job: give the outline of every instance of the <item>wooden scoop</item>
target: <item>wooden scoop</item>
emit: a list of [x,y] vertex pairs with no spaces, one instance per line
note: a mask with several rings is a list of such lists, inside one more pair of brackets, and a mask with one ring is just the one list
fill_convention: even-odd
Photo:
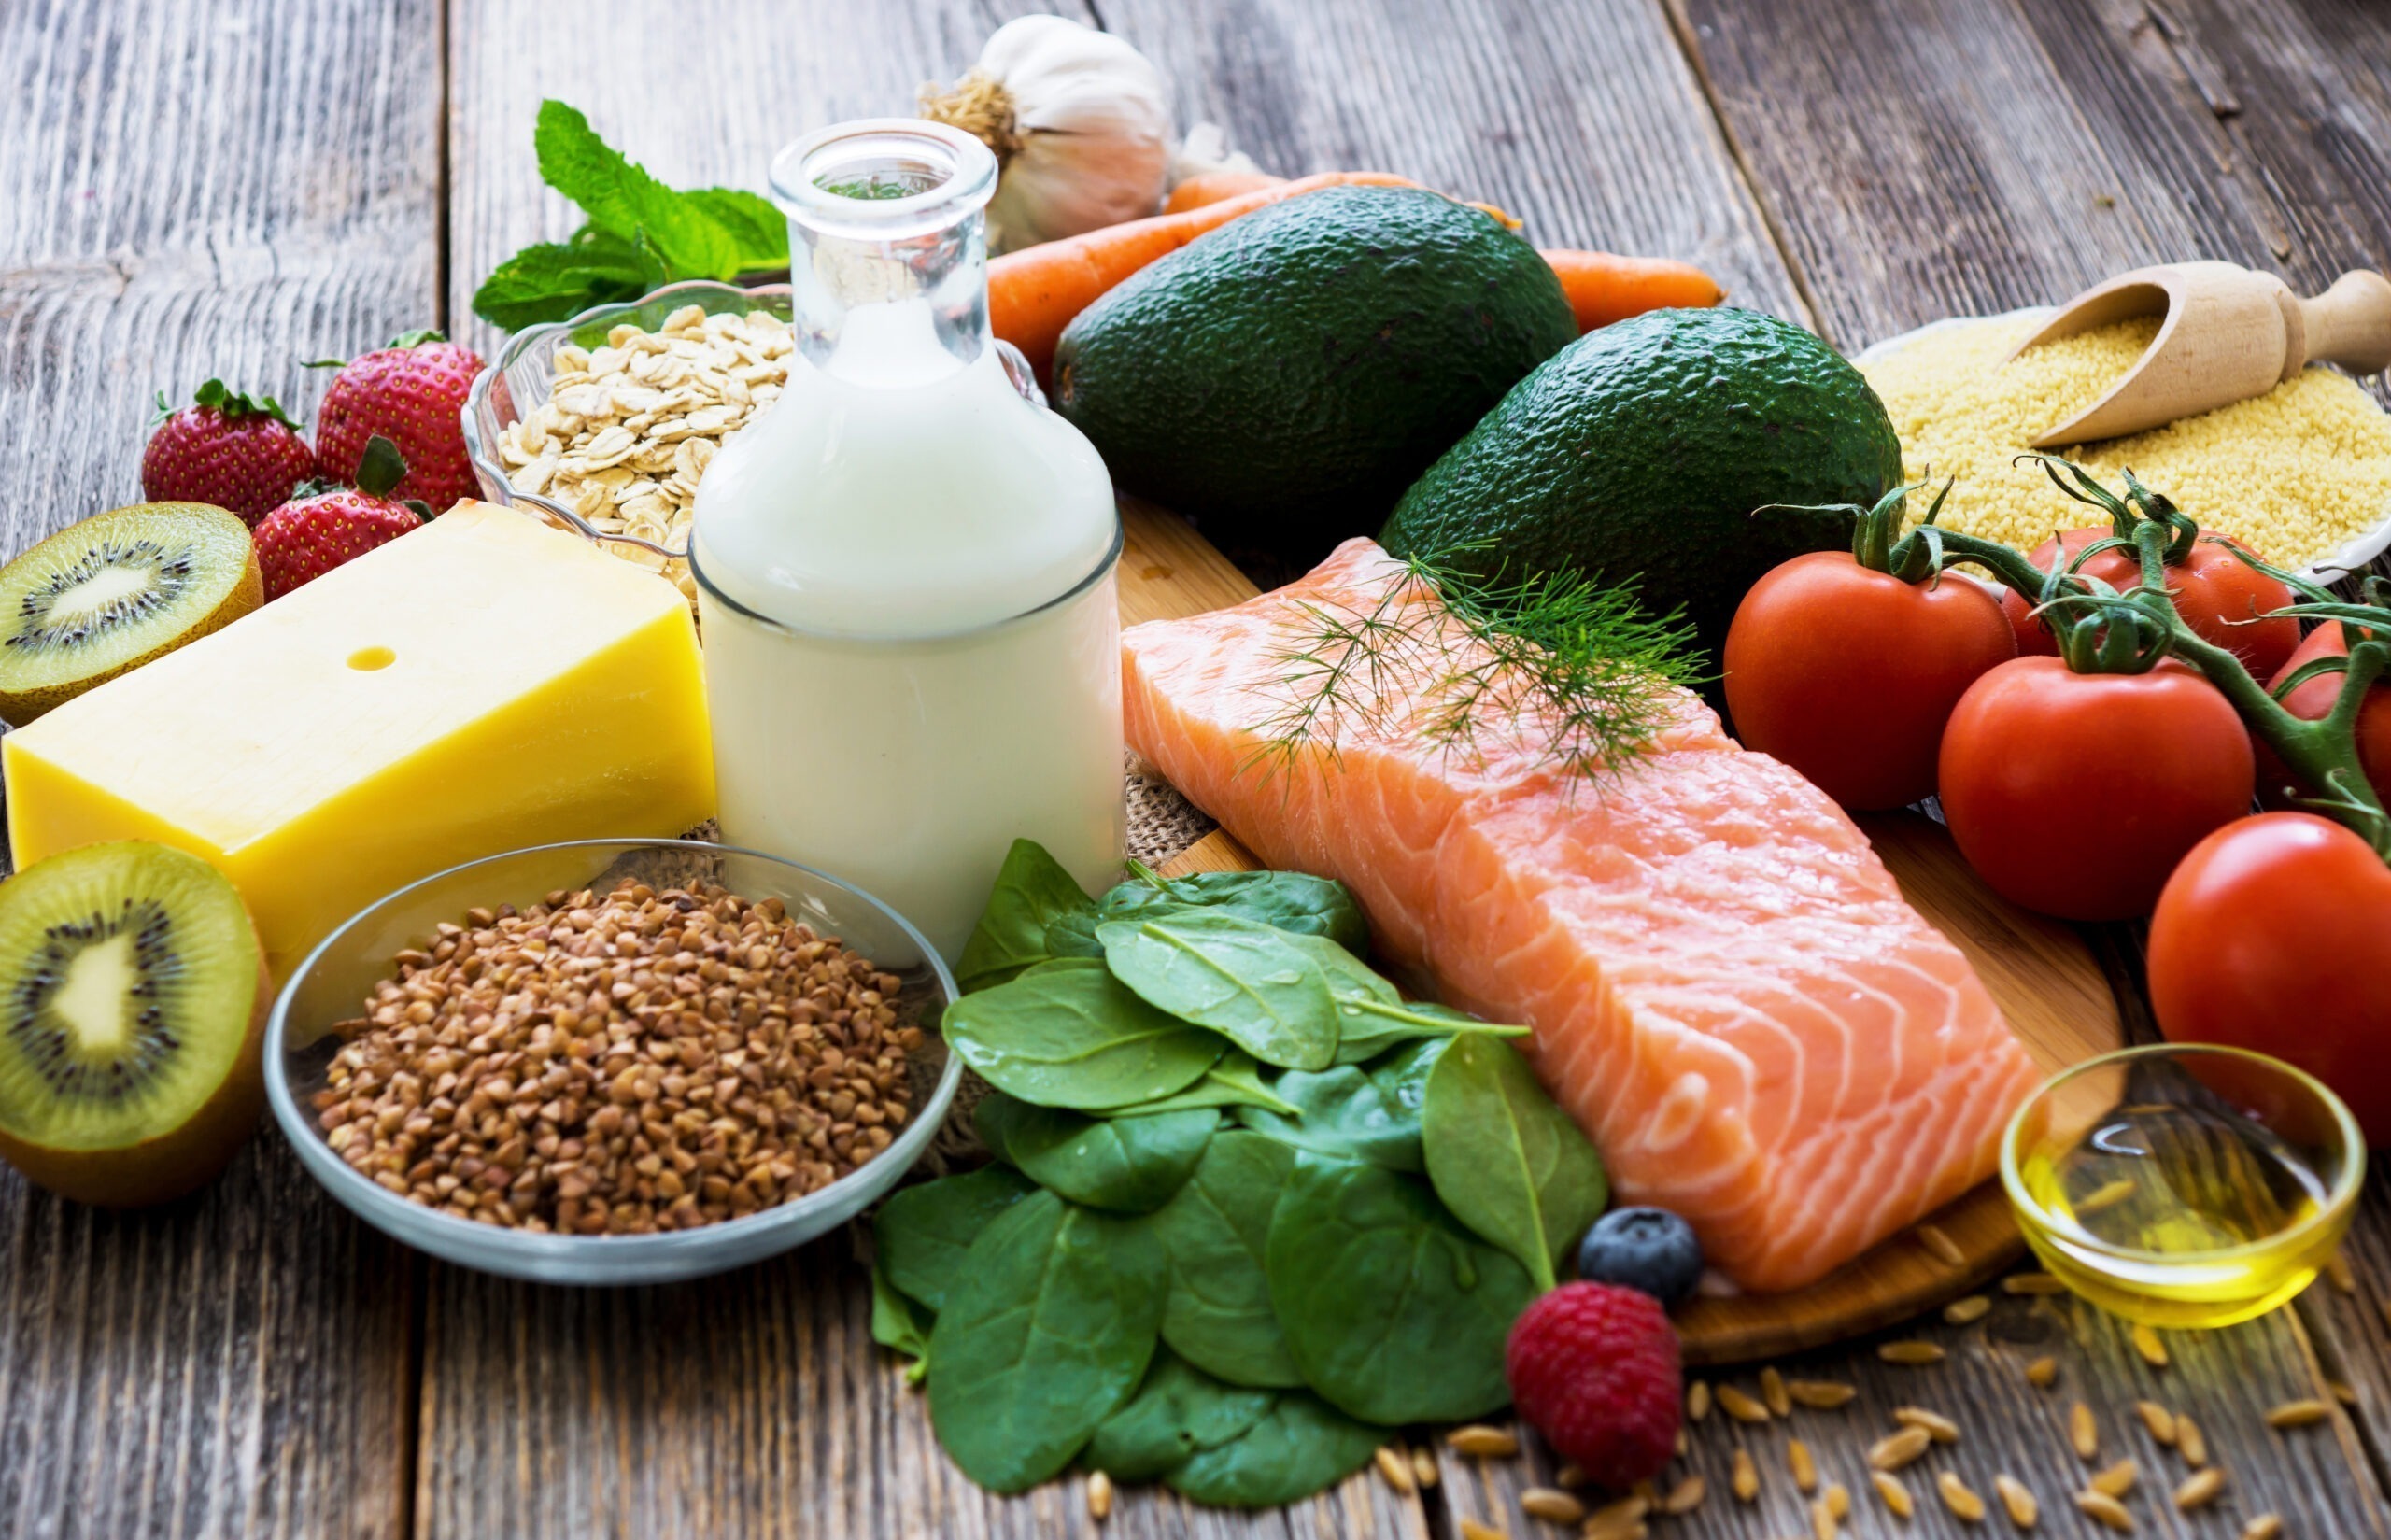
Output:
[[2033,438],[2033,447],[2048,448],[2126,435],[2263,394],[2313,361],[2335,362],[2357,374],[2374,374],[2391,364],[2391,282],[2372,270],[2345,272],[2322,296],[2301,300],[2279,277],[2222,261],[2203,261],[2151,266],[2129,272],[2087,290],[2064,305],[2012,353],[2135,316],[2158,314],[2166,317],[2156,337],[2135,366],[2083,412]]

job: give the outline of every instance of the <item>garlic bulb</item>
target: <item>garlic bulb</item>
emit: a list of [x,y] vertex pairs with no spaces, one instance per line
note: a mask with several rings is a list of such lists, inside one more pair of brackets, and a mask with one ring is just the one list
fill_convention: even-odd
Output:
[[1168,85],[1159,71],[1125,40],[1054,15],[1027,15],[1007,22],[991,36],[975,66],[950,93],[924,87],[921,115],[965,129],[985,140],[999,158],[1000,183],[986,211],[990,249],[1000,253],[1154,213],[1166,191],[1174,147]]

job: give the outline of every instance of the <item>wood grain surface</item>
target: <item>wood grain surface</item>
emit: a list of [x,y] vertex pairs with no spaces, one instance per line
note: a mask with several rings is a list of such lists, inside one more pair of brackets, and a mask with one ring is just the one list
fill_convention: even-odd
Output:
[[[326,7],[292,0],[11,1],[0,12],[0,546],[11,555],[67,522],[140,498],[138,464],[156,391],[181,402],[207,376],[274,393],[303,417],[323,386],[299,360],[353,353],[433,318],[439,243],[440,11],[434,0]],[[393,1536],[410,1528],[414,1378],[411,1325],[421,1264],[327,1202],[278,1140],[260,1138],[202,1194],[159,1209],[118,1216],[56,1201],[0,1168],[0,1534],[54,1536],[290,1534]]]
[[[2123,266],[2207,255],[2273,268],[2312,291],[2342,267],[2391,257],[2391,13],[2366,0],[1062,0],[1065,12],[1128,35],[1175,79],[1182,120],[1209,116],[1274,172],[1377,165],[1507,205],[1539,241],[1690,257],[1719,272],[1739,302],[1805,320],[1849,347],[1943,315],[2053,299]],[[1094,1534],[1076,1485],[1002,1501],[977,1492],[934,1450],[922,1407],[867,1339],[862,1278],[842,1240],[706,1284],[582,1293],[502,1282],[424,1263],[348,1222],[269,1135],[202,1195],[151,1213],[113,1217],[55,1203],[0,1172],[0,1535]],[[5,0],[0,27],[0,549],[135,497],[150,392],[181,396],[211,374],[309,408],[325,382],[295,367],[436,319],[487,349],[466,301],[497,259],[578,221],[538,180],[529,135],[539,99],[560,95],[668,182],[758,186],[778,145],[833,117],[904,110],[921,80],[953,78],[1017,0],[705,0],[695,6],[459,0]],[[1708,1495],[1653,1533],[1769,1538],[1810,1532],[1782,1461],[1794,1432],[1855,1497],[1852,1534],[1983,1535],[1942,1509],[1926,1477],[1947,1465],[1983,1494],[2007,1470],[2042,1496],[2042,1533],[2090,1534],[2065,1499],[2084,1475],[2061,1431],[2071,1400],[2096,1407],[2105,1449],[2141,1458],[2140,1533],[2217,1537],[2272,1509],[2295,1537],[2386,1534],[2382,1464],[2391,1435],[2391,1184],[2376,1176],[2349,1250],[2352,1276],[2257,1323],[2169,1340],[2171,1366],[2145,1365],[2116,1325],[2069,1301],[2000,1295],[1982,1322],[1906,1328],[1952,1349],[1935,1368],[1885,1365],[1866,1343],[1801,1354],[1784,1371],[1858,1386],[1851,1407],[1765,1425],[1701,1421],[1677,1469],[1705,1476]],[[1368,1474],[1291,1513],[1244,1517],[1126,1493],[1106,1534],[1454,1536],[1468,1518],[1513,1537],[1561,1533],[1521,1514],[1520,1492],[1556,1472],[1535,1440],[1520,1461],[1441,1460],[1438,1486],[1406,1495]],[[1965,1431],[1909,1474],[1921,1511],[1896,1525],[1867,1490],[1861,1456],[1903,1403],[1946,1411]],[[2182,1518],[2162,1496],[2185,1469],[2129,1417],[2145,1394],[2194,1414],[2229,1480],[2219,1513]],[[1122,590],[1133,616],[1181,580],[1235,586],[1180,527],[1145,520]],[[2350,1413],[2292,1434],[2264,1428],[2263,1407],[2339,1382]],[[2093,937],[2136,1034],[2140,965],[2129,935]],[[1728,1491],[1739,1445],[1763,1473],[1752,1504]],[[2030,1388],[2023,1365],[2047,1352],[2062,1365],[2053,1391]]]

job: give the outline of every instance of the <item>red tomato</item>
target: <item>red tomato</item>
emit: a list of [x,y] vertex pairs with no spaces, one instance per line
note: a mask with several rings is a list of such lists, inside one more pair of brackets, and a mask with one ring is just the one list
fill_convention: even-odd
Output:
[[2248,736],[2231,704],[2197,671],[2171,658],[2143,674],[2075,674],[2058,658],[2021,657],[1991,670],[1963,695],[1944,734],[1938,771],[1942,807],[1959,850],[1992,888],[2027,908],[2073,920],[2116,920],[2147,914],[2175,863],[2206,834],[2249,811],[2256,774]]
[[[2360,764],[2378,795],[2391,804],[2391,685],[2379,682],[2370,687],[2359,709],[2356,729]],[[2339,694],[2342,676],[2328,673],[2308,680],[2285,696],[2282,702],[2292,715],[2313,721],[2326,717]],[[2349,646],[2339,620],[2325,620],[2311,632],[2270,683],[2276,683],[2316,657],[2348,654]],[[2313,790],[2298,784],[2282,760],[2256,739],[2262,797],[2271,802],[2288,803],[2292,796],[2313,795]]]
[[1979,675],[2015,655],[2015,643],[1996,600],[1983,586],[1955,575],[1917,586],[1861,566],[1848,553],[1821,552],[1796,557],[1762,576],[1740,603],[1724,644],[1724,691],[1736,729],[1747,745],[1785,761],[1848,809],[1868,810],[1903,806],[1932,794],[1943,729],[1958,699]]
[[[2183,618],[2201,638],[2235,653],[2257,678],[2271,678],[2299,643],[2299,619],[2287,616],[2237,625],[2295,602],[2288,586],[2252,569],[2229,553],[2228,545],[2248,546],[2221,534],[2200,535],[2186,561],[2168,569],[2172,598]],[[2023,656],[2057,656],[2057,643],[2043,619],[2030,615],[2032,602],[2011,590],[2002,600]],[[2099,553],[2077,569],[2079,575],[2100,578],[2122,594],[2139,583],[2140,565],[2135,553],[2122,548]],[[2048,572],[2055,553],[2063,548],[2066,559],[2113,532],[2106,527],[2074,529],[2036,547],[2029,559],[2037,570]]]
[[2212,834],[2193,849],[2169,881],[2152,917],[2147,952],[2148,980],[2156,1016],[2169,1038],[2238,1045],[2280,1057],[2313,1074],[2349,1103],[2371,1146],[2391,1145],[2391,988],[2385,984],[2382,964],[2391,954],[2391,871],[2359,835],[2306,812],[2270,812],[2242,819]]

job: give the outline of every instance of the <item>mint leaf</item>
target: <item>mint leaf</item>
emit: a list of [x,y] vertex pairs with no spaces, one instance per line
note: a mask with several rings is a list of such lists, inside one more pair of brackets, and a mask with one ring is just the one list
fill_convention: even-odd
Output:
[[566,319],[598,304],[635,300],[665,281],[666,270],[649,250],[599,230],[586,228],[566,244],[538,244],[519,251],[494,270],[474,293],[473,310],[488,322],[511,332],[545,322]]
[[788,229],[785,216],[768,199],[744,190],[714,188],[684,191],[684,199],[702,211],[731,234],[739,250],[739,271],[743,274],[787,268],[789,261]]
[[728,280],[737,276],[741,263],[740,241],[712,213],[664,185],[602,141],[580,111],[551,98],[542,103],[535,125],[534,142],[544,180],[578,205],[597,229],[628,242],[644,237],[663,259],[672,276]]

